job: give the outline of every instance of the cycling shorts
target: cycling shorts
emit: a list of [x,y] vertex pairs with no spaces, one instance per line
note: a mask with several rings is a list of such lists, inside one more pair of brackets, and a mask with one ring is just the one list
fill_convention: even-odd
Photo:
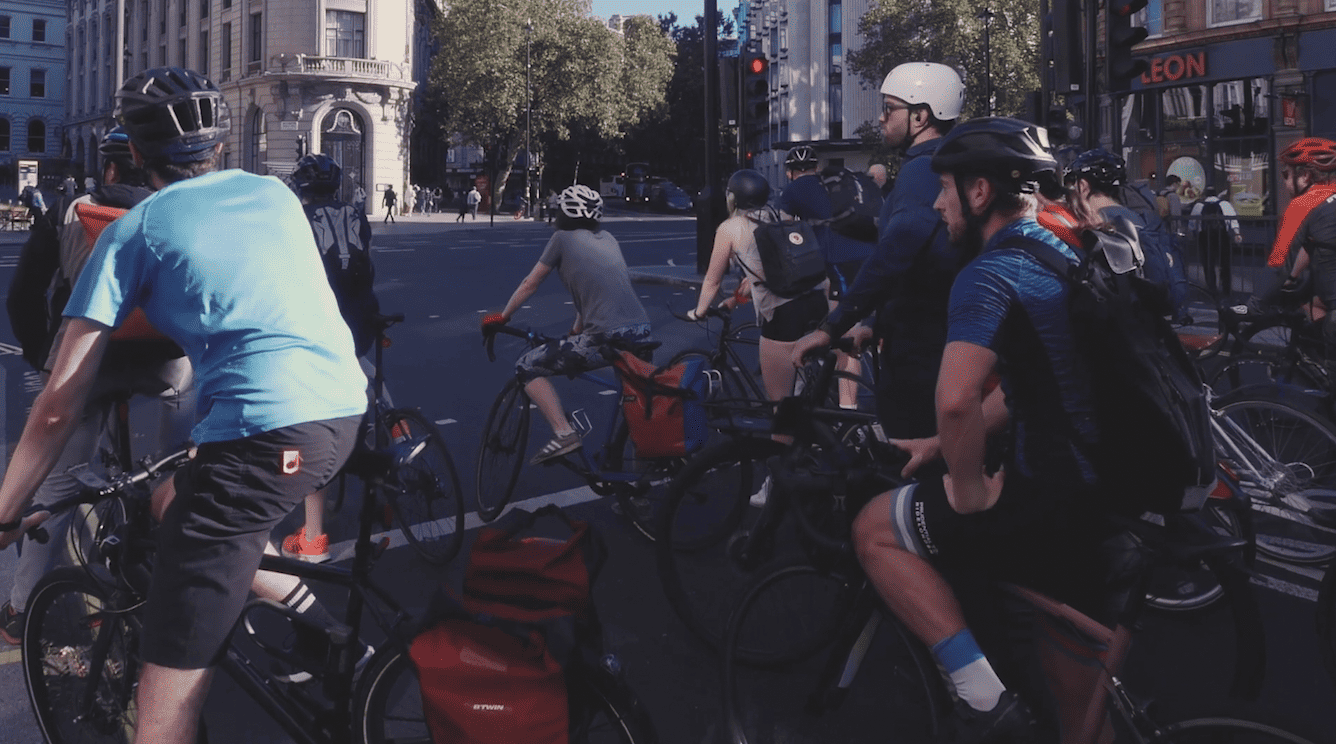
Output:
[[612,362],[603,355],[603,351],[613,339],[628,342],[641,342],[649,340],[651,331],[650,324],[635,324],[609,330],[605,332],[573,334],[564,338],[551,341],[531,349],[516,361],[516,375],[523,384],[537,378],[559,375],[574,376],[582,372],[609,366]]
[[823,291],[813,290],[787,301],[775,308],[771,319],[762,323],[761,334],[763,338],[781,342],[794,342],[816,329],[829,312],[829,304]]
[[827,274],[829,281],[828,294],[829,300],[836,301],[841,300],[850,288],[865,259],[861,258],[827,265]]
[[339,471],[352,449],[361,419],[360,415],[290,426],[240,439],[200,445],[196,457],[175,473],[176,494],[158,530],[158,549],[146,606],[141,650],[144,661],[177,669],[198,669],[215,665],[245,604],[265,546],[274,527],[304,501],[304,497],[327,484]]
[[1088,489],[1043,485],[1008,472],[1001,497],[992,509],[972,514],[959,514],[948,504],[943,481],[935,477],[894,490],[890,501],[891,519],[899,545],[948,573],[964,572],[1021,584],[1082,607],[1100,607],[1105,563],[1098,551],[1108,532],[1093,506],[1095,499]]

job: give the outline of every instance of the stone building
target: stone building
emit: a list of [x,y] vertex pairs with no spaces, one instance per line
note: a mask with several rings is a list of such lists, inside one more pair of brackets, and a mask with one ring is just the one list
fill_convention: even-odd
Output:
[[65,40],[70,62],[64,83],[67,113],[62,143],[68,156],[90,173],[98,172],[96,144],[112,123],[112,96],[123,81],[145,69],[165,65],[186,67],[204,73],[222,89],[233,112],[232,132],[224,146],[222,166],[278,177],[290,173],[300,152],[325,152],[341,163],[344,173],[343,197],[350,200],[358,184],[366,188],[368,211],[381,210],[379,195],[389,184],[402,194],[410,173],[413,92],[425,78],[424,26],[438,9],[435,0],[69,0]]
[[44,179],[43,188],[54,186],[62,177],[60,136],[65,118],[64,88],[66,75],[65,24],[64,0],[6,0],[0,7],[0,199],[12,199],[16,191],[18,161],[38,161]]

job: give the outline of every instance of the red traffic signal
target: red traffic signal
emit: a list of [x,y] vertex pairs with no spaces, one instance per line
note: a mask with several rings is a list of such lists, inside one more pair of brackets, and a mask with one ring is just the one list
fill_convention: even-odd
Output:
[[749,74],[758,75],[764,74],[767,70],[768,66],[767,60],[763,57],[758,56],[748,60],[746,69]]

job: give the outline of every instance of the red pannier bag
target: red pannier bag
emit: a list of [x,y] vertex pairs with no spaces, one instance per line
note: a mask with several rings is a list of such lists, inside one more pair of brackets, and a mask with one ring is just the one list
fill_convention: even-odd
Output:
[[682,362],[659,367],[624,350],[613,363],[621,378],[623,393],[622,405],[637,458],[682,457],[703,448],[708,436],[707,414],[704,406],[708,385],[707,369],[703,359],[694,357]]
[[[555,505],[533,512],[514,510],[499,522],[481,530],[470,553],[460,600],[445,591],[438,592],[427,612],[428,628],[415,636],[409,652],[419,674],[424,711],[434,742],[457,744],[564,744],[568,739],[569,717],[565,669],[575,653],[601,652],[601,639],[590,590],[605,553],[587,523],[568,519]],[[560,517],[569,528],[569,539],[517,536],[546,514]]]

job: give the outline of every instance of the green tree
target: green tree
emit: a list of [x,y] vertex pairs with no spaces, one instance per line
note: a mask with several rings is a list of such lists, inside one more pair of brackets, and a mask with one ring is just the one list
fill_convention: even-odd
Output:
[[[533,143],[541,142],[545,135],[562,139],[577,129],[613,139],[661,103],[672,69],[671,45],[652,19],[631,19],[623,36],[611,32],[598,20],[586,15],[586,4],[575,0],[511,0],[504,5],[494,0],[454,0],[435,22],[434,33],[441,46],[432,63],[425,100],[443,136],[457,134],[484,149],[495,201],[500,199],[506,179],[524,143],[528,113],[531,105]],[[526,71],[531,82],[532,100],[526,93]]]
[[965,117],[987,115],[984,20],[977,16],[986,7],[993,12],[988,42],[996,115],[1025,116],[1025,94],[1039,88],[1040,17],[1037,0],[989,3],[978,0],[880,0],[860,21],[859,27],[865,41],[862,48],[848,52],[849,68],[878,89],[885,74],[900,63],[918,61],[938,62],[952,65],[963,73],[967,93]]

